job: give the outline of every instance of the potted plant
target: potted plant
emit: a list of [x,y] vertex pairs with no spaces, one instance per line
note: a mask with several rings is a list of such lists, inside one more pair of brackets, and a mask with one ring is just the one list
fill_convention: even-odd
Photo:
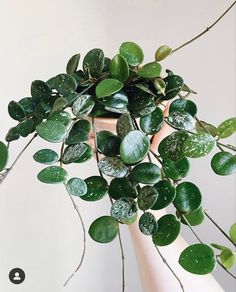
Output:
[[[236,223],[232,224],[229,233],[222,230],[203,208],[201,191],[195,183],[186,180],[190,165],[190,160],[212,154],[211,166],[216,175],[232,175],[236,170],[235,146],[226,144],[222,140],[236,132],[236,117],[220,122],[217,127],[201,120],[197,115],[197,105],[189,97],[196,92],[184,82],[184,78],[169,70],[162,68],[161,61],[205,33],[219,21],[235,3],[209,28],[188,42],[174,50],[167,46],[157,48],[153,62],[142,65],[144,55],[139,45],[130,41],[122,43],[117,54],[111,59],[105,56],[102,50],[97,48],[90,50],[85,56],[79,68],[80,53],[71,57],[66,68],[66,73],[59,74],[46,81],[36,80],[31,83],[31,96],[17,101],[11,101],[8,106],[9,115],[18,123],[6,133],[6,142],[0,142],[0,182],[3,182],[22,154],[37,136],[49,142],[62,144],[59,154],[51,149],[39,149],[33,156],[35,161],[46,165],[36,176],[41,182],[51,184],[62,183],[69,195],[81,222],[84,234],[84,248],[80,263],[73,274],[66,280],[65,285],[79,269],[84,259],[86,246],[85,241],[87,234],[75,197],[90,202],[109,197],[112,207],[102,216],[91,222],[88,232],[91,238],[100,243],[108,243],[118,237],[122,256],[122,291],[125,291],[124,268],[124,252],[119,228],[120,224],[129,224],[133,237],[137,236],[133,223],[137,222],[141,233],[152,238],[152,243],[179,283],[184,292],[184,287],[179,277],[164,258],[159,248],[173,243],[179,236],[182,224],[187,225],[197,238],[197,242],[183,249],[179,256],[179,265],[190,273],[201,275],[209,274],[213,271],[217,263],[228,273],[235,277],[229,270],[235,263],[235,253],[230,246],[222,246],[219,242],[208,245],[194,232],[194,226],[201,224],[206,215],[235,247],[236,241]],[[78,177],[70,177],[68,165],[72,163],[85,163],[94,156],[97,162],[99,175],[91,176],[84,180]],[[9,144],[21,137],[26,137],[33,135],[12,165],[8,168]],[[173,205],[176,210],[175,214],[163,211],[168,205]],[[153,210],[163,210],[159,219],[154,216]],[[167,134],[166,126],[173,131]]]

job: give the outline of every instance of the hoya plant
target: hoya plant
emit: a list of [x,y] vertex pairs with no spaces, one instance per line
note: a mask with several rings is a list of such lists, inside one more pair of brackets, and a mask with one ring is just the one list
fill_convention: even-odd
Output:
[[[191,160],[211,155],[211,169],[216,175],[227,176],[236,172],[236,147],[227,143],[227,138],[236,132],[236,117],[230,117],[214,126],[198,116],[196,104],[190,99],[196,92],[184,82],[184,77],[161,65],[161,61],[193,40],[173,50],[168,46],[160,46],[156,51],[152,62],[143,65],[144,54],[140,46],[132,41],[123,42],[114,57],[108,58],[99,47],[91,50],[82,58],[79,53],[71,57],[66,67],[66,72],[54,76],[48,80],[36,80],[31,83],[30,96],[8,103],[8,113],[15,123],[7,132],[5,142],[0,142],[0,179],[2,183],[22,154],[36,137],[48,141],[48,147],[37,151],[33,156],[35,162],[42,164],[42,169],[37,175],[37,180],[47,184],[62,184],[69,195],[81,221],[85,239],[87,234],[98,243],[108,243],[118,237],[121,248],[124,267],[124,252],[119,228],[121,224],[132,224],[137,220],[137,211],[143,212],[138,222],[140,232],[152,239],[153,243],[160,254],[159,246],[165,246],[174,242],[180,234],[182,224],[187,225],[196,237],[197,241],[183,250],[179,257],[179,264],[190,273],[204,275],[212,272],[218,264],[233,277],[236,278],[229,270],[235,263],[235,252],[230,245],[236,247],[236,223],[232,224],[229,231],[224,231],[204,209],[201,190],[196,184],[186,178],[190,168]],[[111,204],[110,209],[105,211],[103,216],[96,219],[88,228],[84,224],[75,197],[90,203],[109,197]],[[196,234],[194,227],[202,223],[207,216],[229,241],[229,246],[222,246],[221,242],[213,243],[206,242]],[[69,164],[86,164],[87,160],[95,158],[98,166],[98,175],[84,179],[69,176]],[[8,167],[9,145],[20,138],[29,136],[30,139],[13,164]],[[173,132],[161,141],[157,149],[151,149],[152,139],[166,123],[173,128]],[[97,131],[95,121],[99,117],[116,119],[116,133],[105,129]],[[152,210],[159,210],[174,205],[175,212],[169,213],[156,220]],[[58,153],[51,149],[53,143],[59,143],[62,147]],[[86,245],[76,272],[80,267],[84,258]],[[184,290],[181,279],[170,269]],[[122,292],[125,289],[123,273]],[[163,109],[168,106],[169,110],[163,114]],[[90,142],[92,136],[94,141],[93,146]],[[65,284],[69,282],[75,271]]]

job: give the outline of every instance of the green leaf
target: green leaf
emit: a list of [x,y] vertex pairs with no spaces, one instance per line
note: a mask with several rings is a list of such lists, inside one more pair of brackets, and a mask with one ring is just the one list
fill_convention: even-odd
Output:
[[184,156],[183,146],[188,137],[189,136],[187,132],[183,131],[178,131],[171,134],[162,140],[159,145],[158,150],[159,153],[163,159],[169,159],[175,161],[181,160],[185,155]]
[[51,89],[44,81],[38,80],[36,80],[32,82],[31,87],[31,93],[33,100],[37,103],[43,100],[48,100],[50,98],[51,94]]
[[194,274],[203,275],[210,273],[214,270],[216,266],[216,262],[213,250],[208,245],[198,243],[200,244],[195,244],[188,247],[182,252],[179,258],[179,264],[187,271]]
[[8,149],[6,145],[2,142],[0,140],[0,172],[4,169],[7,163],[8,159]]
[[134,128],[131,116],[128,114],[122,114],[117,121],[116,127],[116,131],[118,135],[122,138],[124,138],[129,132],[134,130]]
[[153,207],[158,197],[158,193],[155,188],[156,187],[150,186],[145,186],[141,188],[138,195],[138,205],[140,210],[145,211]]
[[109,66],[109,70],[112,78],[114,78],[124,82],[128,79],[129,75],[129,66],[126,60],[121,54],[117,54],[111,61]]
[[183,148],[185,157],[186,156],[192,158],[198,158],[204,156],[205,156],[211,152],[214,148],[216,146],[216,142],[214,138],[210,134],[206,133],[198,133],[189,136],[184,143]]
[[200,121],[200,123],[198,122],[196,122],[196,129],[198,133],[202,132],[206,132],[210,134],[214,137],[217,136],[217,128],[214,126],[210,124],[203,121]]
[[217,249],[222,251],[223,250],[228,248],[226,247],[215,243],[211,243],[211,246]]
[[93,150],[91,146],[85,143],[83,143],[86,147],[86,149],[84,153],[75,161],[73,162],[78,163],[83,163],[87,161],[92,158],[93,154]]
[[12,101],[8,104],[8,112],[11,118],[18,121],[22,121],[25,117],[25,113],[24,109],[18,102]]
[[105,156],[109,156],[110,157],[119,155],[119,149],[121,141],[120,137],[115,135],[111,132],[107,131],[101,131],[97,133],[97,144],[98,148]]
[[179,92],[181,91],[184,84],[183,78],[177,75],[170,75],[163,79],[165,80],[166,86],[165,95],[161,96],[162,100],[169,100],[173,98],[178,95]]
[[114,218],[110,216],[104,216],[97,218],[90,226],[89,230],[89,234],[94,241],[101,243],[107,243],[112,241],[113,240],[114,240],[118,233],[119,227],[118,221]]
[[18,131],[19,133],[22,137],[26,137],[31,133],[32,133],[34,126],[34,122],[32,118],[28,118],[30,119],[26,119],[19,123],[20,124],[16,127],[18,127]]
[[234,223],[230,228],[229,234],[231,239],[235,244],[236,242],[236,223]]
[[232,250],[231,250],[227,248],[227,249],[222,250],[220,256],[220,260],[223,266],[227,269],[229,269],[234,266],[234,265],[236,261],[236,259],[235,255]]
[[132,169],[131,174],[131,179],[135,181],[144,184],[154,184],[158,182],[160,180],[161,176],[161,172],[159,167],[153,163],[145,162],[137,165]]
[[97,98],[100,98],[110,96],[115,93],[119,91],[123,88],[124,84],[120,81],[116,79],[112,78],[108,78],[103,80],[96,86],[96,90],[95,88]]
[[169,125],[170,124],[173,128],[177,129],[190,131],[194,129],[195,127],[196,120],[187,112],[173,111],[175,112],[170,112],[170,113],[167,119]]
[[32,98],[30,97],[26,97],[22,99],[19,102],[19,103],[22,107],[24,111],[27,116],[33,114],[33,113],[35,109],[35,104]]
[[75,91],[77,87],[77,83],[75,79],[70,75],[66,74],[60,74],[55,77],[54,78],[53,85],[56,90],[63,95],[69,95]]
[[61,159],[64,164],[69,164],[78,161],[85,152],[87,150],[87,146],[86,145],[82,143],[77,143],[79,144],[70,145],[66,147],[64,151]]
[[80,142],[84,142],[88,140],[89,140],[90,136],[91,127],[91,123],[87,120],[80,120],[75,123],[70,131],[68,136],[66,140],[66,144],[69,145],[76,144]]
[[92,110],[94,106],[95,102],[92,96],[93,95],[86,94],[84,95],[80,95],[74,102],[72,106],[72,111],[75,116],[78,117],[85,115],[88,115]]
[[53,150],[49,149],[42,149],[38,151],[33,155],[34,160],[37,162],[49,165],[52,164],[53,164],[58,161],[59,158],[57,153]]
[[159,210],[164,208],[168,206],[168,205],[172,203],[176,195],[176,191],[174,186],[167,180],[163,180],[161,181],[160,181],[153,186],[156,190],[158,193],[158,197],[155,203],[152,207],[151,209],[155,210]]
[[226,138],[230,136],[234,133],[236,132],[236,117],[234,117],[229,119],[228,119],[223,122],[219,125],[217,129],[218,131],[218,135],[220,139]]
[[129,220],[131,218],[135,215],[137,211],[137,207],[135,202],[134,199],[130,198],[121,198],[117,200],[112,204],[112,205],[110,213],[112,217],[116,218],[119,221]]
[[157,223],[155,216],[151,213],[150,212],[146,212],[140,217],[139,222],[139,228],[141,232],[145,235],[152,235],[156,233],[157,231],[158,226]]
[[187,176],[188,172],[189,172],[190,164],[187,158],[185,157],[180,160],[176,161],[171,161],[173,160],[167,159],[163,160],[163,164],[162,165],[165,175],[171,179],[175,180],[179,180]]
[[177,210],[177,216],[180,217],[181,222],[186,225],[188,225],[188,223],[192,226],[196,226],[201,224],[204,220],[204,213],[202,209],[202,207],[199,208],[189,213],[184,215],[185,216],[181,216],[181,215]]
[[109,194],[111,197],[112,198],[116,200],[124,197],[130,198],[128,197],[134,198],[138,197],[135,189],[132,185],[132,184],[127,177],[122,177],[124,178],[114,178],[111,182],[109,188]]
[[175,216],[171,214],[169,214],[162,216],[157,222],[158,228],[157,232],[152,236],[153,242],[156,245],[161,246],[165,246],[170,244],[175,241],[178,236],[180,232],[181,225],[179,221]]
[[107,195],[108,190],[108,186],[107,181],[103,178],[99,176],[92,176],[90,177],[85,179],[85,183],[87,184],[87,193],[83,196],[79,197],[82,199],[86,201],[96,201],[101,199],[106,195]]
[[156,89],[158,94],[165,95],[166,84],[163,79],[159,78],[155,78],[154,81],[154,86]]
[[85,71],[87,75],[92,77],[96,77],[96,78],[100,76],[102,72],[104,65],[104,54],[102,50],[97,48],[96,48],[89,51],[84,58],[83,63],[83,67],[84,73]]
[[129,99],[128,101],[128,96],[122,91],[120,91],[108,97],[103,98],[99,100],[99,101],[107,107],[118,109],[122,109],[128,105]]
[[129,132],[123,139],[121,143],[120,150],[120,154],[122,161],[126,164],[135,164],[143,160],[149,151],[150,143],[149,139],[140,131],[136,130]]
[[129,170],[128,167],[126,167],[120,158],[121,157],[105,157],[99,161],[98,166],[100,170],[102,173],[112,177],[122,178],[122,177],[126,176]]
[[84,180],[83,180],[79,178],[71,178],[67,183],[67,187],[69,191],[70,194],[76,196],[82,196],[86,194],[87,192],[87,186]]
[[72,119],[71,118],[70,114],[68,112],[64,111],[59,111],[61,112],[55,112],[51,114],[48,118],[48,120],[51,120],[60,122],[66,126],[68,126],[70,123]]
[[160,77],[161,72],[162,68],[160,64],[155,62],[151,62],[146,64],[137,71],[137,75],[144,78],[151,78]]
[[65,138],[67,131],[66,127],[60,122],[55,121],[51,120],[47,120],[47,121],[40,123],[42,124],[37,125],[36,130],[37,134],[42,138],[50,142],[56,143],[57,142],[61,142]]
[[67,171],[60,167],[56,166],[50,166],[46,168],[45,168],[39,172],[37,177],[41,182],[51,184],[61,183],[66,181],[68,175]]
[[80,54],[76,54],[72,56],[69,60],[67,64],[66,69],[67,74],[72,74],[76,72],[77,70],[80,58]]
[[162,46],[158,48],[155,54],[155,58],[157,62],[160,61],[161,61],[171,54],[172,53],[172,49],[169,46],[163,45]]
[[156,107],[156,109],[152,112],[149,114],[140,118],[140,126],[143,132],[147,133],[145,134],[153,135],[157,133],[162,127],[164,122],[164,119],[162,110],[158,107]]
[[120,47],[119,52],[127,61],[129,65],[134,66],[136,66],[142,63],[144,58],[143,52],[142,50],[136,43],[132,42],[124,42]]
[[5,139],[8,143],[9,142],[19,139],[20,135],[17,127],[12,127],[12,129],[11,127],[6,135]]
[[227,152],[217,152],[213,157],[211,161],[211,166],[213,170],[216,174],[224,176],[226,175],[230,175],[236,172],[236,155],[232,155],[231,153]]
[[190,182],[184,182],[180,184],[179,184],[176,189],[176,196],[174,200],[174,204],[177,210],[181,213],[188,213],[192,212],[196,210],[200,207],[202,199],[202,196],[200,191],[198,187],[194,184]]
[[195,117],[195,116],[197,112],[197,108],[196,104],[192,101],[187,99],[177,99],[172,102],[169,108],[169,111],[170,113],[175,112],[186,112],[190,114],[191,116]]

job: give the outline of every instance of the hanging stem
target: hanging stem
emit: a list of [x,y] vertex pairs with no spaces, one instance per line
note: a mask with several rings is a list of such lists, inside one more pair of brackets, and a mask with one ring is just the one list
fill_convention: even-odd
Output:
[[199,38],[206,33],[218,23],[231,9],[236,3],[236,1],[234,1],[226,11],[212,24],[199,34],[195,36],[195,37],[181,45],[172,51],[172,54],[177,51],[191,43]]
[[216,227],[232,244],[236,247],[236,245],[231,239],[225,231],[220,227],[218,223],[216,223],[212,217],[205,211],[204,212],[207,217]]
[[[220,143],[221,142],[217,142],[217,144],[228,149],[233,150],[231,151],[236,151],[236,147],[232,145]],[[223,149],[222,151],[224,151]]]

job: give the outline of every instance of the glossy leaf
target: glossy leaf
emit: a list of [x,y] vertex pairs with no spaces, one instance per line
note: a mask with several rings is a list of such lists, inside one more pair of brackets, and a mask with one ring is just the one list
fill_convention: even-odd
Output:
[[68,74],[72,74],[76,72],[77,70],[80,58],[80,54],[76,54],[72,56],[69,60],[66,67],[66,73]]
[[137,75],[144,78],[151,78],[160,77],[161,72],[162,68],[160,64],[155,62],[151,62],[146,64],[137,71]]
[[236,261],[236,257],[234,253],[229,249],[228,248],[223,250],[222,249],[220,256],[220,260],[223,266],[227,269],[229,269],[233,267]]
[[106,195],[107,195],[108,190],[108,186],[107,181],[103,178],[99,176],[93,176],[89,177],[84,180],[87,185],[87,193],[84,195],[80,197],[82,199],[86,201],[96,201],[101,199]]
[[169,111],[170,113],[175,112],[186,112],[190,114],[190,115],[194,117],[195,116],[197,112],[197,108],[196,104],[192,101],[187,99],[178,99],[174,101],[170,104]]
[[28,118],[30,119],[26,119],[19,123],[20,124],[16,127],[18,127],[18,130],[19,134],[23,137],[27,137],[30,133],[32,133],[34,127],[34,123],[32,118]]
[[36,127],[36,131],[39,136],[47,141],[57,143],[55,142],[60,142],[65,138],[67,131],[66,127],[61,122],[50,120],[46,120],[48,121],[43,122]]
[[218,135],[221,139],[226,138],[230,136],[234,133],[236,132],[236,117],[235,117],[226,120],[219,125],[217,129],[218,131]]
[[236,155],[232,155],[231,153],[227,152],[217,152],[213,157],[211,161],[211,166],[213,170],[216,174],[224,176],[226,175],[230,175],[236,172]]
[[54,78],[53,85],[56,90],[63,95],[68,95],[72,93],[76,90],[77,86],[77,82],[76,81],[71,75],[65,74],[59,74],[55,77]]
[[206,132],[210,134],[214,137],[217,136],[217,128],[215,126],[210,124],[203,121],[200,121],[200,123],[198,122],[196,122],[196,129],[198,133],[202,132]]
[[155,78],[154,81],[154,86],[156,89],[158,94],[166,95],[165,94],[166,84],[164,80],[160,78]]
[[155,210],[159,210],[164,208],[168,206],[168,205],[172,203],[176,195],[176,191],[174,186],[172,185],[170,181],[166,180],[161,180],[153,186],[156,190],[158,193],[158,197],[155,203],[152,207],[151,209]]
[[96,86],[96,90],[95,88],[97,98],[101,98],[105,97],[110,96],[115,93],[119,91],[123,88],[124,84],[120,81],[116,79],[112,78],[108,78],[103,80]]
[[122,109],[127,106],[129,102],[128,97],[124,92],[120,91],[108,97],[103,98],[98,101],[100,102],[106,106],[106,107],[118,109]]
[[181,216],[181,215],[177,210],[177,216],[180,217],[181,222],[186,225],[188,225],[188,223],[192,226],[196,226],[201,224],[204,220],[204,213],[202,209],[202,207],[201,207],[197,209],[196,210],[184,215],[185,216]]
[[49,165],[52,164],[53,164],[58,161],[59,158],[57,153],[53,150],[49,149],[40,149],[42,150],[38,150],[33,156],[34,160],[37,162]]
[[141,232],[145,235],[152,235],[157,232],[158,227],[157,222],[155,217],[152,213],[148,212],[146,212],[140,217],[139,222],[139,228]]
[[119,155],[119,149],[121,141],[120,137],[115,135],[111,132],[107,131],[101,131],[97,133],[97,145],[99,150],[106,156],[111,157]]
[[12,127],[12,129],[11,127],[6,135],[5,139],[8,143],[9,142],[19,139],[20,135],[17,127]]
[[112,78],[114,78],[124,82],[128,79],[129,75],[129,66],[126,60],[121,54],[117,54],[111,61],[109,66],[109,70]]
[[121,143],[120,150],[120,154],[122,161],[126,164],[135,164],[143,160],[149,151],[150,143],[149,139],[140,131],[136,130],[129,132],[123,139]]
[[103,51],[100,49],[96,48],[89,51],[84,58],[83,63],[83,67],[84,73],[85,71],[87,75],[92,77],[96,77],[96,78],[100,76],[102,72],[104,65],[104,60],[105,60]]
[[206,133],[198,133],[189,136],[184,143],[183,148],[185,157],[186,156],[192,158],[198,158],[204,156],[205,156],[211,152],[214,148],[216,146],[216,142],[214,138],[210,134]]
[[185,157],[180,160],[176,161],[171,161],[173,160],[167,159],[163,160],[163,164],[162,165],[165,175],[171,179],[175,180],[179,180],[187,176],[188,172],[189,172],[190,164],[187,158]]
[[142,63],[144,58],[143,52],[142,50],[136,43],[132,42],[124,42],[120,47],[119,52],[127,61],[129,65],[134,66],[136,66]]
[[200,207],[202,198],[201,193],[198,187],[194,184],[190,182],[184,182],[180,184],[179,184],[176,189],[176,196],[174,200],[174,204],[177,210],[181,213],[188,213],[192,212],[196,210]]
[[130,131],[134,130],[134,128],[132,120],[130,115],[128,114],[122,114],[117,121],[116,127],[116,131],[118,135],[122,138],[124,138]]
[[7,163],[8,159],[8,149],[6,145],[2,142],[0,140],[0,172],[4,169]]
[[39,102],[43,100],[48,100],[50,98],[51,94],[51,89],[44,81],[38,80],[36,80],[32,82],[31,87],[31,94],[34,101],[38,103]]
[[138,205],[140,210],[145,211],[151,208],[152,208],[156,201],[158,197],[158,193],[154,187],[152,186],[145,186],[141,188],[138,195]]
[[67,187],[71,195],[78,196],[82,196],[86,194],[87,192],[87,186],[84,180],[74,177],[76,178],[71,178],[67,183]]
[[137,207],[135,201],[131,198],[121,198],[117,200],[112,204],[112,205],[110,213],[112,217],[113,217],[120,221],[126,220],[131,218],[135,215],[137,211]]
[[56,166],[50,166],[46,168],[45,168],[39,172],[38,176],[37,177],[41,182],[51,184],[61,183],[66,181],[68,175],[66,170],[60,167]]
[[153,163],[145,162],[144,162],[137,165],[133,168],[131,172],[131,179],[139,183],[146,184],[154,184],[158,182],[160,180],[161,176],[161,172],[159,167]]
[[70,114],[68,112],[64,111],[59,111],[61,112],[55,112],[51,114],[48,118],[48,120],[51,120],[60,122],[66,126],[68,126],[70,123],[72,119],[71,118]]
[[173,111],[172,113],[171,111],[167,119],[169,125],[170,124],[173,128],[177,129],[190,131],[194,129],[196,121],[195,120],[188,112],[180,111]]
[[105,157],[99,161],[98,166],[100,170],[102,173],[107,175],[113,177],[121,178],[127,175],[129,169],[124,164],[120,158],[121,157]]
[[88,115],[92,110],[94,106],[95,102],[92,96],[88,94],[86,94],[84,95],[78,96],[78,97],[74,102],[72,106],[72,111],[75,116],[79,117],[84,115]]
[[153,135],[157,133],[162,127],[164,122],[164,119],[162,110],[158,107],[154,110],[154,111],[147,115],[140,118],[140,126],[143,132],[147,133],[145,134]]
[[166,86],[165,95],[162,96],[162,100],[169,100],[173,98],[178,95],[178,94],[181,90],[184,84],[183,78],[177,75],[170,75],[163,79],[165,80]]
[[94,241],[101,243],[107,243],[112,241],[113,240],[114,240],[118,233],[119,228],[119,224],[117,220],[114,218],[110,216],[104,216],[97,218],[90,226],[89,230],[89,234]]
[[75,144],[67,146],[64,151],[61,159],[64,164],[69,164],[75,162],[77,162],[85,152],[87,150],[87,146],[86,145],[82,143],[77,143],[79,144]]
[[32,98],[30,97],[26,97],[24,98],[23,98],[18,102],[22,107],[26,115],[30,115],[34,112],[35,108],[35,104]]
[[235,244],[236,242],[236,223],[234,223],[230,228],[229,234],[231,239]]
[[155,58],[157,62],[160,61],[161,61],[171,54],[172,53],[172,49],[168,46],[164,45],[160,47],[159,47],[156,52],[155,54]]
[[200,244],[195,244],[188,247],[182,252],[179,258],[179,264],[187,271],[194,274],[203,275],[210,273],[215,269],[216,265],[216,261],[213,250],[208,245],[199,243]]
[[25,113],[24,109],[18,102],[12,101],[8,104],[8,112],[11,118],[15,120],[20,121],[24,119],[25,117]]
[[124,197],[129,198],[129,197],[134,198],[138,197],[136,192],[135,187],[132,186],[132,184],[127,177],[122,177],[124,178],[114,178],[111,182],[109,188],[109,194],[111,197],[112,198],[116,200]]
[[80,120],[75,123],[70,131],[68,136],[66,140],[66,144],[70,145],[79,143],[80,142],[84,142],[88,140],[89,140],[91,128],[91,123],[87,120]]
[[157,221],[158,227],[158,229],[156,233],[152,235],[153,243],[156,245],[161,246],[165,246],[170,244],[175,241],[178,236],[180,232],[181,225],[179,221],[175,216],[171,214],[168,214],[163,216]]
[[85,143],[83,143],[86,147],[86,149],[84,153],[75,161],[73,162],[78,163],[83,163],[87,161],[93,157],[93,152],[94,154],[92,147],[89,145]]

